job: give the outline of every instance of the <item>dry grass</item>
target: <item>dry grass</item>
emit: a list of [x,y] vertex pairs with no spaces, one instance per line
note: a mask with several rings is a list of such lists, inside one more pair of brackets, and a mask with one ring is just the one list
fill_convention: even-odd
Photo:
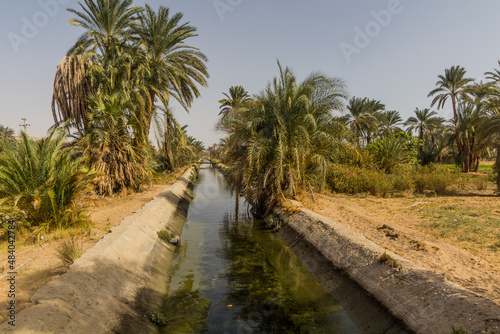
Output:
[[[475,190],[469,182],[467,189],[457,191],[456,195],[438,196],[433,194],[421,195],[413,195],[405,197],[381,198],[370,196],[345,196],[370,212],[389,217],[398,224],[426,233],[455,246],[468,250],[481,257],[495,261],[500,260],[500,198],[494,194],[494,189],[493,185],[488,184],[488,190]],[[415,242],[413,246],[419,250],[422,246]]]
[[65,265],[71,265],[78,258],[84,253],[82,240],[78,240],[73,237],[70,238],[63,240],[62,244],[58,247],[58,255]]

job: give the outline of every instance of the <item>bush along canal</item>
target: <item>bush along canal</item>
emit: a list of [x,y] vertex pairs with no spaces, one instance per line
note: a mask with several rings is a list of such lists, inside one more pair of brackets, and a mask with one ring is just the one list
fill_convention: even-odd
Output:
[[[159,314],[167,325],[161,328],[161,333],[357,333],[366,332],[366,326],[358,327],[336,299],[331,296],[314,278],[308,270],[276,234],[266,227],[265,222],[253,218],[243,200],[236,206],[235,194],[227,188],[223,176],[216,168],[200,168],[199,182],[195,189],[195,197],[189,209],[187,220],[183,230],[181,243],[177,248],[169,274],[169,290]],[[356,314],[368,312],[366,308],[359,312],[359,306]],[[379,314],[376,321],[381,321],[384,317]],[[348,307],[353,308],[355,303],[351,301]],[[395,329],[389,333],[402,333]],[[357,297],[354,293],[350,299]]]

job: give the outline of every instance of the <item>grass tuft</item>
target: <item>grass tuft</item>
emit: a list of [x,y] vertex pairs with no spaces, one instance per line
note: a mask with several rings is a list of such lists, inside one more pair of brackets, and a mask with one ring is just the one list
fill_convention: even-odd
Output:
[[402,268],[402,266],[393,258],[385,252],[379,257],[379,261],[382,263],[387,263],[388,266],[392,268]]
[[76,259],[80,257],[84,253],[83,248],[81,240],[76,240],[73,236],[71,238],[64,240],[61,245],[58,249],[58,255],[60,259],[65,263],[63,264],[69,265],[73,264]]

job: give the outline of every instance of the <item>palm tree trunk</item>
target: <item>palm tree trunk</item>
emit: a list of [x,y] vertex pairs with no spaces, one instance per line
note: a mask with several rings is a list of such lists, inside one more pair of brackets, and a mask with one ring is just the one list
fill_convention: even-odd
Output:
[[474,154],[474,158],[475,162],[474,172],[478,172],[480,163],[480,156],[478,154]]
[[454,97],[452,95],[452,103],[454,119],[455,127],[455,131],[458,155],[460,158],[463,149],[460,137],[460,131],[458,125],[458,118],[456,110],[456,102]]
[[154,107],[155,100],[156,96],[154,92],[149,92],[150,104],[151,105],[146,106],[146,114],[144,118],[144,123],[145,131],[147,138],[149,137],[150,127],[151,124]]
[[494,169],[497,174],[496,180],[497,184],[497,189],[500,193],[500,146],[497,146],[496,149],[496,154],[497,154],[495,163],[494,168]]

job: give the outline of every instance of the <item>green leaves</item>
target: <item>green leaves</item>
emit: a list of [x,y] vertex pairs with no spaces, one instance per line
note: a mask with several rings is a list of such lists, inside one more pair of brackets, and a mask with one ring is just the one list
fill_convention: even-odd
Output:
[[52,130],[47,137],[36,142],[28,138],[25,132],[21,133],[21,141],[15,145],[2,146],[3,151],[0,155],[0,197],[12,204],[25,219],[35,225],[45,224],[46,228],[67,227],[85,219],[83,215],[83,205],[77,201],[87,190],[98,174],[83,166],[83,158],[74,156],[75,151],[64,147],[65,134],[59,130]]
[[316,179],[315,169],[324,167],[324,161],[338,145],[346,145],[339,140],[331,111],[340,109],[343,105],[346,95],[344,82],[337,78],[329,78],[319,73],[313,73],[300,83],[289,68],[284,68],[278,63],[280,72],[264,90],[250,101],[243,89],[233,86],[226,98],[221,101],[223,112],[220,125],[228,134],[226,142],[226,163],[229,167],[228,174],[232,184],[238,189],[243,190],[257,214],[263,214],[286,197],[294,197],[308,188]]

